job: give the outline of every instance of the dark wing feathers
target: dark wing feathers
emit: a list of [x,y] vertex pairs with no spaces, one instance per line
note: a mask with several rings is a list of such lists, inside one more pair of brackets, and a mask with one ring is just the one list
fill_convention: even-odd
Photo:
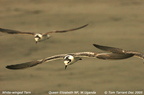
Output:
[[144,59],[144,54],[143,54],[139,52],[132,51],[128,50],[124,50],[119,48],[112,47],[99,45],[97,44],[93,44],[96,48],[106,51],[107,51],[118,54],[123,54],[130,55],[134,55],[140,58]]
[[11,65],[6,66],[6,68],[15,70],[19,69],[23,69],[35,66],[39,64],[43,63],[42,59],[41,61],[32,61],[19,64]]
[[10,65],[6,66],[6,68],[15,70],[19,69],[23,69],[35,66],[42,63],[51,61],[56,60],[60,58],[62,59],[64,57],[62,56],[57,55],[59,56],[54,56],[43,59],[34,61],[27,62],[18,64]]
[[127,54],[133,54],[138,57],[144,59],[144,54],[143,54],[139,52],[131,51],[127,51]]
[[92,44],[97,48],[105,51],[108,51],[114,53],[125,53],[126,51],[122,49],[113,47],[105,46],[100,45],[96,44]]
[[133,54],[123,54],[109,53],[101,53],[97,55],[97,58],[106,60],[107,59],[115,60],[120,59],[124,59],[129,58],[135,55]]
[[27,34],[34,35],[36,33],[28,32],[23,32],[15,30],[8,29],[0,28],[0,32],[11,34]]
[[[26,34],[35,35],[35,33],[31,32],[23,32],[15,30],[8,29],[0,28],[0,32],[11,34]],[[59,30],[61,31],[58,30],[45,33],[42,35],[46,35],[50,33],[61,33],[71,31],[77,30],[83,28],[87,26],[89,24],[85,24],[87,25],[84,25],[80,27],[66,30]]]
[[84,25],[80,27],[75,28],[66,30],[57,30],[48,32],[43,35],[46,35],[50,33],[60,33],[72,31],[80,29],[85,27],[89,25],[87,24],[85,25]]

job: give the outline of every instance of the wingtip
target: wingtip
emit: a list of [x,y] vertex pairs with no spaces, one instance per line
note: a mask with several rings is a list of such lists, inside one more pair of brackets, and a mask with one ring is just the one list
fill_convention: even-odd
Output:
[[95,44],[92,45],[95,46]]
[[86,24],[87,27],[89,24]]
[[15,66],[11,65],[7,65],[6,68],[12,70],[17,70],[21,68],[15,68]]
[[100,46],[97,44],[93,44],[93,46],[98,47],[96,46]]
[[36,61],[32,61],[19,64],[9,65],[6,66],[7,69],[17,70],[18,69],[24,69],[29,68],[35,66],[44,62],[44,60],[38,60]]
[[4,68],[10,69],[10,66],[9,65]]
[[85,27],[89,25],[90,24],[87,24],[83,25],[83,27]]
[[81,26],[81,28],[87,27],[89,24],[84,24],[86,25]]

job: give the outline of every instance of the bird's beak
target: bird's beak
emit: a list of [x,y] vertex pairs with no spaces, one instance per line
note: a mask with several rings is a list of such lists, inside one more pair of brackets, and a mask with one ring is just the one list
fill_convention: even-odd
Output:
[[67,69],[67,65],[65,65],[65,69]]

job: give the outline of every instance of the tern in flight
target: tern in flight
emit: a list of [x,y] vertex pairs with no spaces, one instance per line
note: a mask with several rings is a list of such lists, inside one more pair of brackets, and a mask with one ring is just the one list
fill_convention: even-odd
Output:
[[142,54],[138,52],[128,51],[121,49],[112,47],[104,46],[96,44],[93,44],[94,46],[98,48],[106,51],[111,51],[107,53],[88,52],[82,52],[72,53],[62,54],[56,55],[42,59],[34,61],[27,62],[19,64],[10,65],[6,66],[6,68],[15,70],[20,69],[22,69],[32,67],[45,62],[48,62],[56,60],[61,59],[63,60],[65,65],[65,70],[67,67],[67,66],[72,64],[80,60],[82,60],[82,57],[95,58],[103,59],[105,60],[110,59],[114,60],[119,59],[124,59],[129,58],[134,56],[138,56],[140,58],[144,59],[144,54]]
[[62,33],[76,30],[83,28],[89,25],[87,24],[76,28],[65,30],[56,30],[44,33],[39,33],[29,32],[25,32],[14,30],[8,29],[0,28],[0,32],[11,34],[24,34],[33,35],[36,43],[50,38],[51,36],[48,34],[55,33]]

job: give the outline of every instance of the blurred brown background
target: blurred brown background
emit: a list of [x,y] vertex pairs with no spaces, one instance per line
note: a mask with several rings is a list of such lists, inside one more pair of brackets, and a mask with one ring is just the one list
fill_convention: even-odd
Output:
[[71,32],[60,34],[52,34],[52,38],[46,41],[36,44],[35,43],[33,37],[26,35],[12,35],[0,33],[0,91],[31,91],[33,95],[47,95],[49,91],[96,91],[98,95],[102,94],[106,91],[138,91],[136,90],[144,91],[144,64],[142,64],[142,60],[133,57],[133,58],[122,60],[105,60],[86,58],[68,67],[66,71],[64,68],[63,60],[59,60],[48,63],[45,63],[32,68],[21,70],[9,70],[5,68],[6,65],[15,64],[45,58],[53,55],[65,53],[76,52],[90,51],[97,52],[102,52],[91,45],[95,43],[99,44],[122,48],[128,50],[136,50],[144,53],[144,1],[142,0],[0,0],[0,27],[5,28],[23,31],[40,32],[46,32],[52,30],[60,30],[74,28],[88,23],[90,25],[82,29]]

